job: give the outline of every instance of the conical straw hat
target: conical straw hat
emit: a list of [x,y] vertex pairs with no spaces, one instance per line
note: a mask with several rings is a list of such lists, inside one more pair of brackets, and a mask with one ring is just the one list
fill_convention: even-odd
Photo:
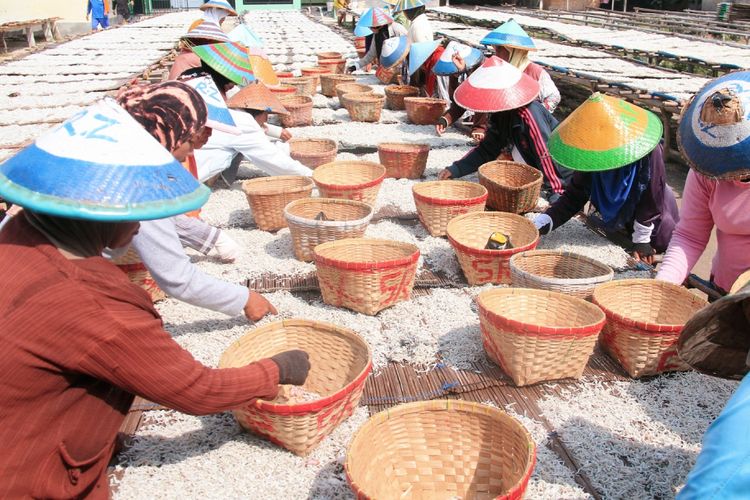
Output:
[[540,90],[539,83],[512,65],[495,56],[491,56],[467,78],[456,90],[454,94],[454,100],[463,108],[477,112],[494,112],[505,111],[519,108],[528,104],[537,98]]
[[354,27],[353,34],[358,37],[365,37],[373,34],[372,30],[368,26],[371,21],[371,17],[372,15],[371,10],[373,9],[368,9],[360,18]]
[[229,108],[250,109],[264,111],[271,113],[284,114],[288,114],[287,110],[273,93],[261,82],[257,82],[246,86],[229,99],[228,104]]
[[208,0],[207,2],[200,6],[200,10],[206,10],[210,8],[215,8],[223,10],[228,12],[228,15],[237,16],[238,14],[234,8],[225,0]]
[[266,58],[259,55],[250,54],[249,58],[250,64],[252,68],[255,78],[265,84],[273,86],[279,84],[279,80],[270,61]]
[[387,14],[384,10],[378,7],[373,7],[367,11],[362,15],[358,24],[369,28],[387,25],[393,22],[392,17]]
[[420,0],[399,0],[396,4],[393,10],[393,14],[407,10],[415,9],[416,8],[425,6],[424,2]]
[[246,47],[236,42],[197,46],[192,48],[193,52],[197,54],[201,59],[212,68],[236,84],[244,86],[255,80],[252,69],[250,65],[248,51]]
[[691,167],[709,177],[728,180],[738,180],[750,177],[750,71],[732,72],[710,81],[698,92],[684,109],[678,131],[678,142],[681,150]]
[[105,98],[39,137],[34,142],[0,165],[0,197],[34,211],[57,216],[100,221],[136,221],[163,218],[198,209],[208,199],[209,190],[197,182],[195,178],[137,122],[111,98]]
[[511,19],[504,23],[494,30],[489,33],[479,42],[484,45],[497,45],[522,49],[530,51],[537,50],[532,39],[515,20]]
[[457,73],[458,69],[452,60],[453,54],[457,52],[463,59],[466,65],[467,70],[476,66],[482,59],[482,52],[475,48],[454,41],[450,41],[439,60],[433,68],[433,72],[437,75],[449,75]]
[[440,45],[440,40],[436,40],[434,41],[420,42],[412,44],[409,56],[409,66],[408,71],[409,75],[413,75],[432,55]]
[[206,125],[210,128],[237,135],[240,133],[219,90],[210,76],[204,76],[181,81],[196,90],[201,96],[206,104],[208,112],[207,121]]
[[625,166],[638,160],[649,154],[659,143],[662,137],[663,128],[661,120],[652,113],[618,98],[595,93],[558,125],[548,139],[548,150],[555,161],[571,170],[590,171],[603,171]]
[[410,45],[407,36],[400,36],[386,39],[383,43],[380,58],[381,65],[389,69],[394,67],[401,63],[408,56],[410,49]]
[[220,26],[212,22],[204,20],[196,26],[188,31],[182,38],[189,41],[202,40],[206,40],[218,42],[229,42],[230,40],[227,34],[224,33]]

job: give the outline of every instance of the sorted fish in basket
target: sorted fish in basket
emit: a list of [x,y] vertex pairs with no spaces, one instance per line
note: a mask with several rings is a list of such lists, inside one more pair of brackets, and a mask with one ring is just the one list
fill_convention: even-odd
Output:
[[279,393],[272,403],[281,404],[299,404],[318,400],[324,398],[319,394],[308,390],[303,387],[294,385],[280,385]]

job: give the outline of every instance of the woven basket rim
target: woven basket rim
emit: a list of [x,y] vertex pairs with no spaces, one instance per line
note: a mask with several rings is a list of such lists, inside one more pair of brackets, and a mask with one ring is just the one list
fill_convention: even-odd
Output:
[[[318,166],[313,172],[312,178],[315,184],[329,190],[340,191],[362,189],[378,185],[384,180],[387,172],[384,166],[378,163],[360,160],[338,160]],[[331,165],[338,165],[345,163],[353,163],[370,166],[380,166],[383,170],[379,176],[373,180],[358,184],[332,184],[324,181],[320,181],[316,176],[324,175],[326,167],[331,168]]]
[[336,57],[343,57],[343,55],[341,52],[333,51],[322,51],[316,53],[316,57],[319,58],[332,58],[333,56],[329,57],[324,55],[329,54],[336,54],[335,58]]
[[652,279],[623,279],[600,284],[596,286],[592,294],[592,302],[602,309],[605,313],[608,319],[612,319],[627,325],[657,334],[664,333],[674,333],[682,331],[684,324],[662,324],[635,320],[614,311],[609,307],[601,303],[600,297],[597,299],[597,292],[601,295],[602,291],[611,288],[618,288],[627,287],[633,284],[644,284],[661,288],[665,288],[681,295],[685,298],[689,298],[692,301],[702,303],[704,308],[708,303],[704,300],[688,291],[684,287],[663,281]]
[[[583,299],[555,291],[526,288],[514,288],[494,288],[482,292],[475,298],[481,314],[485,315],[495,324],[509,327],[518,330],[530,330],[543,335],[564,335],[585,336],[598,335],[608,318],[603,311],[596,305]],[[493,311],[482,299],[492,296],[522,295],[520,294],[543,296],[549,301],[556,300],[571,304],[575,304],[596,314],[600,318],[596,322],[580,326],[563,326],[559,327],[551,326],[546,326],[510,318]]]
[[374,90],[370,85],[353,82],[349,82],[345,83],[337,84],[336,88],[337,92],[340,87],[350,85],[356,85],[362,87],[366,87],[368,88],[367,92],[371,92]]
[[297,95],[290,95],[288,96],[281,96],[279,99],[286,108],[290,107],[300,107],[305,106],[309,104],[312,105],[313,101],[311,97],[307,96]]
[[280,78],[280,81],[285,82],[287,82],[287,84],[295,84],[308,83],[313,80],[314,77],[310,76],[301,76],[297,77],[285,78]]
[[378,151],[392,152],[395,153],[404,152],[398,148],[404,147],[409,148],[416,148],[412,151],[407,152],[414,152],[421,153],[430,151],[430,145],[426,143],[393,142],[382,142],[384,143],[379,143],[377,147]]
[[436,399],[438,400],[422,401],[400,404],[393,408],[372,415],[361,427],[354,432],[347,447],[344,465],[346,475],[352,489],[358,496],[362,494],[366,498],[371,498],[358,485],[351,475],[351,450],[359,438],[369,432],[371,428],[386,420],[399,417],[404,414],[413,413],[420,411],[460,411],[470,413],[477,413],[493,417],[497,420],[501,420],[515,427],[524,437],[528,444],[527,465],[523,474],[518,481],[498,498],[521,498],[521,494],[526,488],[536,464],[536,444],[528,430],[519,420],[501,409],[478,403],[462,400],[452,400]]
[[415,92],[419,93],[419,88],[408,85],[390,85],[385,87],[385,93],[387,94],[396,95],[410,93]]
[[258,337],[270,336],[277,327],[298,326],[306,326],[319,331],[333,331],[345,335],[364,346],[367,354],[367,362],[361,372],[350,382],[342,388],[329,396],[314,401],[297,404],[277,404],[257,398],[252,404],[257,408],[272,414],[288,415],[303,414],[318,411],[333,402],[341,400],[347,396],[367,378],[372,370],[372,352],[367,341],[353,330],[327,322],[302,319],[286,319],[273,322],[266,325],[249,330],[227,348],[222,355],[219,362],[219,368],[226,368],[228,363],[225,357],[230,350],[242,343]]
[[[510,266],[512,270],[537,281],[555,285],[591,285],[609,281],[614,277],[614,272],[612,268],[592,258],[583,255],[568,251],[552,250],[530,250],[513,255],[510,260]],[[552,255],[572,258],[584,261],[603,271],[605,273],[588,278],[554,278],[541,276],[527,271],[517,265],[524,259],[548,256]]]
[[[293,138],[288,141],[290,148],[290,154],[301,155],[311,157],[326,156],[338,151],[338,146],[337,142],[331,139],[319,138]],[[291,148],[292,144],[301,144],[303,143],[322,143],[331,146],[328,150],[315,152],[310,152],[292,151]]]
[[536,238],[530,243],[521,247],[515,247],[510,249],[498,250],[470,247],[456,240],[451,234],[451,226],[460,222],[467,218],[476,217],[485,217],[485,214],[502,214],[503,216],[522,219],[532,225],[534,223],[520,215],[507,212],[485,211],[483,212],[473,212],[457,216],[451,219],[446,227],[446,233],[450,243],[456,248],[466,253],[474,255],[499,256],[505,256],[533,249],[536,247],[540,238],[538,230],[535,226]]
[[[310,190],[314,187],[314,183],[310,177],[300,176],[269,176],[252,179],[249,179],[242,182],[242,188],[244,193],[249,196],[268,196],[289,193],[295,193]],[[305,183],[296,188],[292,188],[286,187],[273,190],[265,190],[261,192],[248,192],[247,186],[252,186],[253,184],[262,185],[267,185],[273,183],[278,183],[289,180],[305,180]]]
[[412,103],[419,104],[417,103],[432,104],[437,104],[439,103],[444,105],[448,103],[448,102],[442,99],[437,98],[425,97],[416,97],[412,96],[410,97],[405,97],[404,99],[405,103]]
[[[304,198],[291,201],[284,209],[284,214],[288,221],[301,225],[320,227],[325,227],[354,226],[369,223],[374,213],[373,207],[366,203],[358,201],[335,198]],[[319,203],[331,205],[346,205],[355,206],[367,209],[367,215],[359,219],[355,219],[346,221],[324,221],[307,218],[291,213],[291,209],[299,205],[312,204]]]
[[336,73],[326,73],[321,75],[321,79],[340,80],[338,79],[344,80],[348,80],[348,83],[356,83],[356,76]]
[[[481,183],[482,179],[505,190],[514,191],[521,191],[535,186],[543,182],[543,175],[540,171],[529,165],[518,162],[506,160],[494,160],[480,166],[478,170],[478,175]],[[486,172],[489,168],[500,163],[505,164],[511,164],[533,175],[534,176],[534,180],[520,186],[511,186],[501,183],[486,175],[482,170]]]
[[[486,188],[480,184],[466,181],[428,181],[426,182],[415,183],[412,187],[412,191],[414,198],[419,200],[428,204],[437,205],[453,206],[458,205],[476,205],[487,201],[488,196],[488,192]],[[442,198],[425,195],[419,192],[422,189],[431,185],[446,182],[450,182],[457,186],[462,185],[470,185],[474,190],[474,186],[478,186],[483,190],[483,194],[474,197],[466,198]]]
[[350,92],[342,95],[342,98],[351,101],[351,103],[355,104],[359,102],[363,103],[376,102],[380,102],[385,100],[385,96],[377,94],[370,92]]
[[[319,244],[313,249],[314,257],[314,262],[334,267],[353,271],[383,269],[388,269],[408,265],[415,264],[418,260],[420,256],[420,250],[416,245],[409,243],[391,240],[368,238],[347,238],[343,239]],[[353,262],[325,256],[321,255],[321,252],[333,247],[361,245],[372,245],[374,244],[395,247],[408,248],[413,252],[408,256],[395,259],[374,262],[372,261],[363,261]]]
[[303,73],[304,76],[305,71],[316,74],[317,73],[326,73],[330,70],[328,68],[324,68],[317,66],[314,66],[310,67],[304,67],[299,70]]
[[292,85],[279,84],[279,85],[274,86],[270,86],[268,87],[271,92],[286,93],[290,93],[290,91],[296,92],[296,87]]

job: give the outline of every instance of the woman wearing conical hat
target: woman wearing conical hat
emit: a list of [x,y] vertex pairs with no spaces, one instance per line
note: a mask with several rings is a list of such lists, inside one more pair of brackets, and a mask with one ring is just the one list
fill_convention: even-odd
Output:
[[546,144],[554,161],[576,172],[564,192],[543,214],[538,214],[534,222],[542,235],[564,224],[590,201],[605,231],[627,233],[632,241],[631,251],[636,258],[652,264],[655,253],[665,252],[679,217],[674,193],[667,184],[663,157],[661,120],[652,113],[620,99],[596,93],[570,114],[554,131]]
[[554,112],[560,101],[560,93],[547,71],[529,59],[529,52],[538,50],[531,38],[516,21],[510,19],[488,34],[481,40],[481,44],[493,47],[497,56],[513,65],[537,81],[540,87],[539,99],[550,112]]
[[712,230],[716,228],[717,248],[712,267],[711,280],[720,291],[728,290],[740,274],[750,268],[750,110],[750,71],[741,71],[727,74],[706,84],[693,98],[684,110],[678,131],[678,143],[691,168],[688,174],[682,198],[681,218],[656,278],[679,284],[683,282],[707,246]]
[[547,147],[547,139],[558,122],[537,99],[540,85],[530,77],[496,56],[491,56],[458,87],[453,96],[456,103],[462,108],[478,113],[489,113],[489,127],[483,140],[465,156],[440,172],[439,179],[459,178],[477,171],[482,164],[495,160],[504,151],[510,147],[514,161],[525,163],[541,171],[544,177],[543,186],[543,196],[554,200],[563,190],[573,172],[551,160]]
[[234,8],[225,0],[209,0],[199,7],[203,12],[203,16],[192,23],[188,30],[191,30],[205,21],[220,25],[224,22],[225,18],[229,16],[238,16],[238,14]]
[[369,48],[365,56],[349,65],[349,71],[359,70],[380,59],[384,41],[390,38],[408,35],[407,30],[400,24],[396,22],[381,8],[375,7],[366,12],[359,21],[358,25],[370,29],[373,33],[373,38]]
[[186,70],[200,66],[200,60],[191,48],[197,46],[231,42],[227,34],[226,35],[218,23],[211,21],[203,21],[195,26],[190,28],[186,34],[180,39],[180,52],[175,59],[168,76],[168,80],[173,80],[186,71]]
[[[48,132],[0,166],[0,196],[25,208],[0,231],[0,340],[3,346],[0,420],[0,498],[110,498],[107,470],[120,428],[136,395],[185,413],[199,415],[222,412],[251,403],[255,398],[274,399],[281,383],[303,384],[309,368],[307,354],[293,350],[235,369],[215,369],[203,365],[172,339],[147,294],[100,254],[106,248],[124,248],[139,229],[138,221],[165,218],[202,206],[210,191],[193,179],[164,147],[115,102],[108,98],[77,113],[75,117]],[[200,97],[187,86],[168,81],[169,103],[169,126],[161,129],[160,138],[173,147],[187,140],[201,125]]]
[[408,36],[410,43],[431,42],[434,38],[434,34],[429,20],[426,14],[426,8],[423,0],[399,0],[393,10],[394,15],[399,13],[403,13],[409,21]]

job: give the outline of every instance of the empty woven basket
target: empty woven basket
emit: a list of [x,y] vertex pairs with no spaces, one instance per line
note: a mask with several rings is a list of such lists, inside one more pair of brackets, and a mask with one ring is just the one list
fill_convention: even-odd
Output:
[[337,143],[329,139],[313,139],[293,138],[288,142],[290,150],[290,156],[310,168],[313,169],[323,164],[335,161],[337,154]]
[[[291,233],[295,256],[301,261],[312,261],[314,257],[313,250],[316,246],[322,243],[348,238],[357,238],[362,237],[373,215],[372,207],[366,203],[348,200],[321,198],[309,198],[293,201],[283,210]],[[322,213],[324,217],[317,218]]]
[[340,101],[341,101],[343,95],[350,93],[372,93],[373,89],[371,86],[362,84],[352,83],[340,83],[335,85],[336,94]]
[[520,386],[564,378],[580,378],[592,352],[605,321],[604,313],[596,306],[582,299],[548,291],[520,288],[494,288],[481,293],[477,298],[483,342],[487,356],[496,363]]
[[340,307],[345,307],[364,314],[372,315],[401,301],[409,299],[413,288],[417,264],[420,253],[418,247],[411,244],[387,240],[358,238],[340,240],[319,245],[314,250],[315,262],[322,296],[325,303]]
[[324,52],[317,52],[316,55],[318,61],[328,59],[341,59],[344,55],[340,52],[330,51],[326,51]]
[[314,79],[314,84],[316,91],[320,83],[320,75],[323,74],[329,73],[332,71],[328,68],[321,67],[311,67],[301,68],[301,72],[304,77],[310,77]]
[[279,115],[279,119],[283,127],[288,127],[307,126],[312,125],[312,116],[313,102],[311,97],[296,95],[284,95],[279,99],[289,113]]
[[484,211],[487,194],[487,190],[477,183],[461,181],[446,180],[416,183],[412,188],[415,204],[420,221],[432,236],[446,236],[447,224],[455,217],[470,212],[479,212]]
[[[332,59],[319,59],[318,64],[321,68],[325,68],[329,73],[336,74],[344,74],[346,67],[346,60],[341,58],[336,59],[330,58]],[[322,78],[322,74],[319,76]]]
[[352,121],[365,122],[379,122],[381,113],[386,97],[372,93],[366,92],[364,93],[348,93],[343,95],[341,99],[342,103],[346,108]]
[[416,97],[406,97],[404,101],[408,119],[411,123],[419,125],[433,125],[437,123],[439,119],[445,112],[449,103],[441,99]]
[[336,85],[347,83],[352,83],[356,81],[356,77],[352,75],[338,74],[324,74],[320,76],[321,92],[324,95],[328,97],[336,97]]
[[385,177],[385,167],[377,163],[371,162],[353,160],[355,161],[337,161],[322,165],[316,168],[313,173],[313,179],[322,197],[347,199],[364,202],[374,206],[382,182]]
[[[509,260],[514,254],[535,248],[539,239],[539,232],[531,221],[522,216],[503,212],[474,212],[454,217],[447,225],[447,236],[455,252],[468,283],[474,285],[487,283],[502,284],[510,284],[511,280]],[[513,248],[502,250],[485,249],[486,243],[493,232],[501,232],[510,237]]]
[[287,350],[300,349],[308,353],[310,361],[310,371],[303,387],[306,391],[321,395],[321,399],[297,404],[276,404],[272,401],[253,400],[243,408],[234,411],[234,415],[242,427],[300,455],[308,453],[354,411],[361,397],[366,379],[372,368],[371,354],[367,343],[353,331],[328,323],[295,319],[275,322],[252,330],[230,346],[223,355],[218,366],[222,368],[236,368],[273,356]]
[[405,104],[404,99],[407,97],[415,97],[419,95],[419,89],[416,87],[405,85],[390,85],[385,87],[386,102],[389,108],[393,110],[405,110]]
[[379,162],[386,167],[386,177],[393,178],[399,178],[418,179],[423,175],[427,162],[430,149],[429,144],[405,143],[382,143],[378,144]]
[[479,168],[479,182],[487,188],[489,195],[487,206],[495,210],[520,214],[532,210],[537,204],[540,194],[543,177],[540,171],[526,164],[510,161],[497,160],[486,163]]
[[589,299],[595,287],[600,284],[612,280],[614,273],[610,267],[591,258],[570,252],[547,250],[533,250],[514,255],[510,260],[510,266],[512,283],[515,287],[540,289],[561,292],[584,299]]
[[348,481],[358,499],[442,499],[461,498],[472,499],[489,498],[520,500],[523,496],[536,461],[536,447],[530,435],[520,422],[501,410],[476,403],[457,400],[437,400],[404,404],[373,415],[354,435],[347,450],[345,466]]
[[261,230],[272,231],[280,229],[287,226],[286,220],[284,216],[284,209],[288,203],[297,199],[310,197],[313,189],[313,182],[309,177],[299,176],[273,176],[247,180],[243,182],[242,187],[245,193],[256,223]]
[[601,336],[601,344],[609,354],[620,363],[631,377],[640,377],[670,371],[689,370],[689,366],[677,356],[677,341],[684,325],[696,312],[706,305],[706,301],[682,287],[662,281],[645,279],[614,281],[597,286],[594,291],[592,300],[606,313],[607,321]]
[[297,90],[297,95],[310,97],[316,93],[316,88],[317,82],[314,78],[307,76],[301,76],[303,77],[284,78],[280,79],[281,84],[295,87]]

